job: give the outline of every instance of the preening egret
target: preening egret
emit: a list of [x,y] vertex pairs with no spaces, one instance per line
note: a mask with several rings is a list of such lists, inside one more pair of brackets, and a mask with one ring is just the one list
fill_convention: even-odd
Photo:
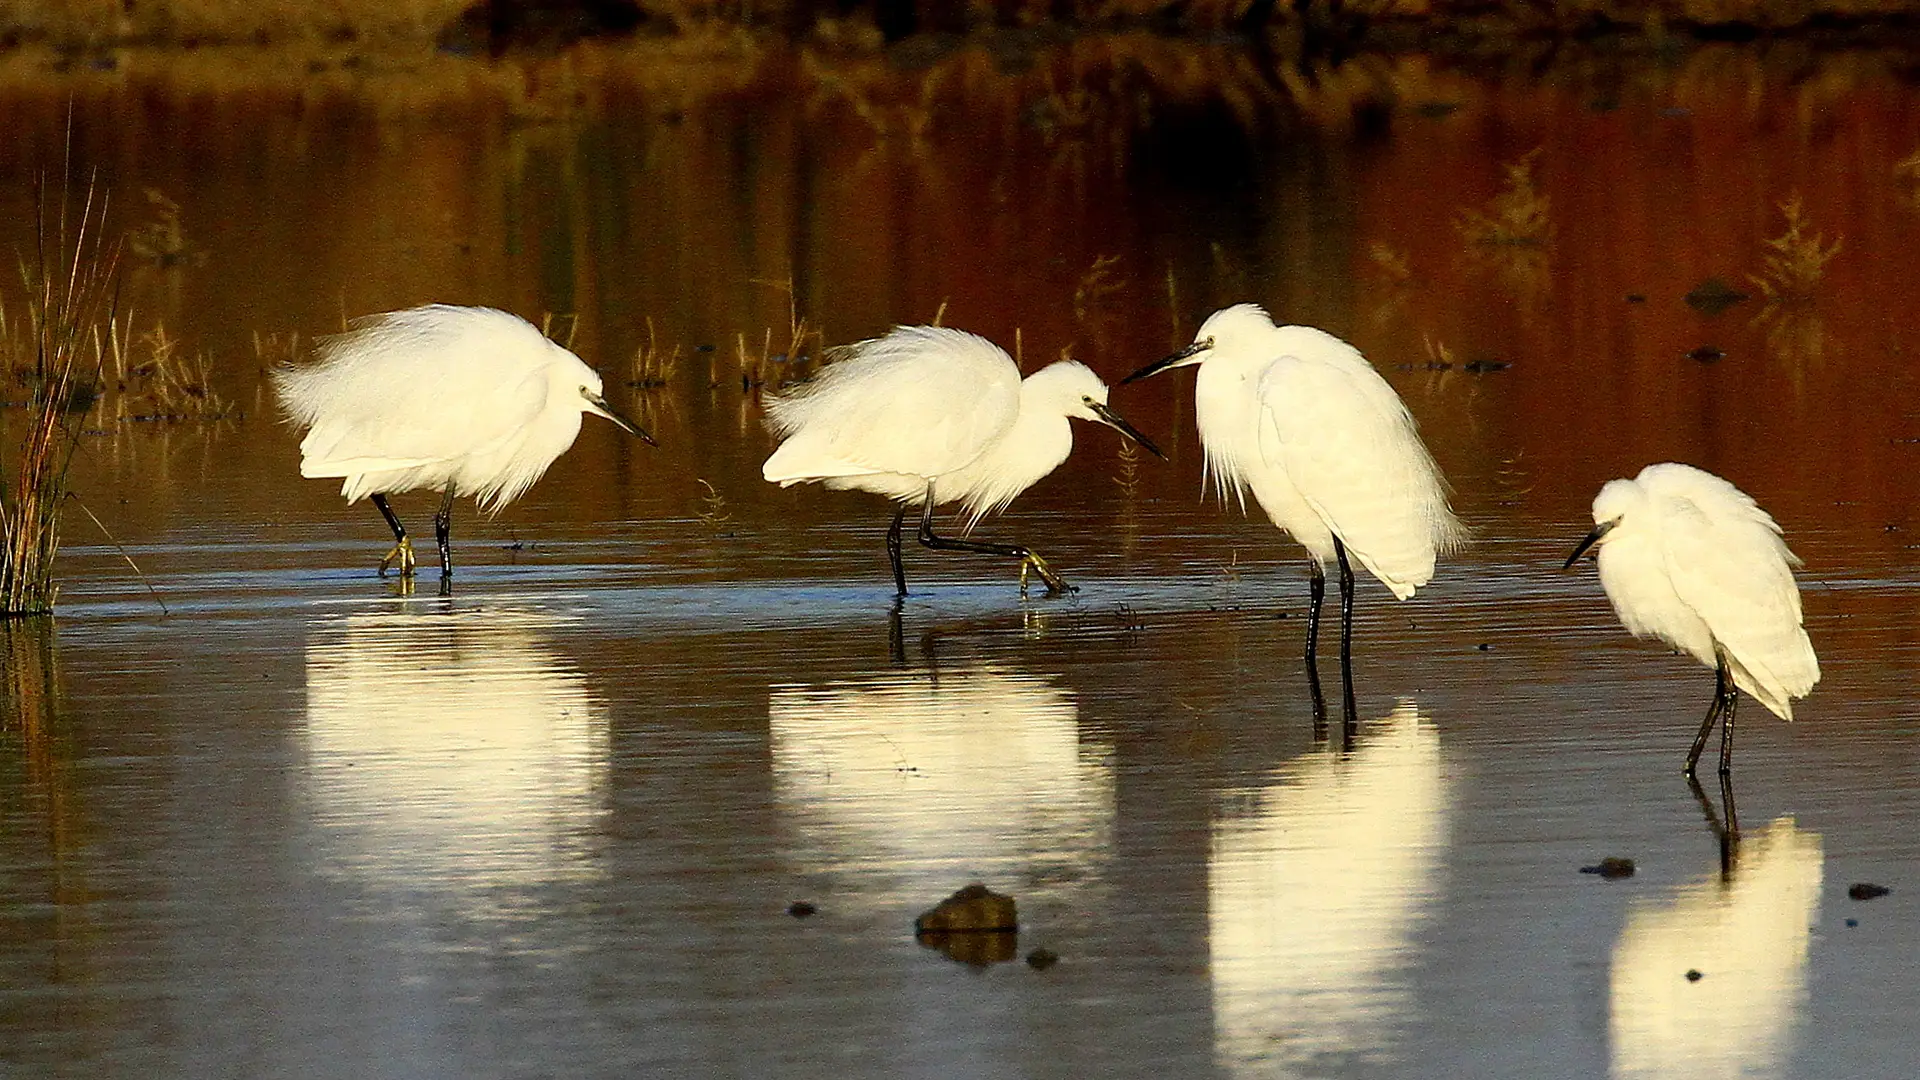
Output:
[[1647,465],[1634,479],[1614,479],[1603,486],[1593,504],[1595,527],[1565,561],[1569,568],[1591,548],[1596,548],[1602,585],[1625,628],[1637,637],[1658,639],[1716,671],[1716,692],[1686,760],[1685,773],[1691,777],[1716,720],[1723,720],[1719,772],[1729,775],[1737,694],[1743,689],[1780,718],[1791,721],[1791,700],[1807,695],[1820,678],[1818,662],[1803,625],[1799,592],[1792,571],[1801,562],[1785,545],[1780,526],[1745,493],[1714,474],[1680,463]]
[[1052,594],[1069,587],[1062,577],[1029,548],[935,535],[932,527],[935,506],[959,501],[967,513],[963,537],[988,513],[997,512],[1063,462],[1073,448],[1069,417],[1108,424],[1158,457],[1164,454],[1107,406],[1108,389],[1090,369],[1075,361],[1058,361],[1022,379],[1013,358],[987,339],[958,329],[903,325],[882,336],[845,347],[813,380],[767,402],[769,426],[783,441],[763,465],[763,477],[784,487],[806,482],[883,494],[899,503],[887,536],[888,550],[898,596],[907,595],[901,552],[902,524],[909,506],[922,507],[918,541],[932,549],[989,553],[1020,559],[1022,592],[1031,568]]
[[1195,391],[1196,421],[1205,453],[1205,470],[1223,501],[1230,493],[1243,507],[1249,489],[1273,522],[1307,549],[1313,560],[1305,658],[1317,719],[1326,714],[1314,658],[1328,562],[1338,563],[1341,594],[1341,667],[1346,721],[1356,718],[1351,671],[1351,626],[1354,582],[1350,554],[1402,600],[1432,579],[1437,555],[1457,548],[1467,533],[1448,506],[1447,486],[1402,402],[1356,348],[1332,335],[1308,326],[1275,326],[1261,306],[1245,303],[1218,310],[1206,320],[1190,346],[1125,378],[1123,385],[1171,368],[1200,365]]
[[396,561],[401,575],[411,577],[416,566],[411,541],[384,496],[425,487],[444,491],[435,523],[443,580],[451,575],[450,517],[453,498],[470,494],[490,514],[520,495],[576,440],[583,412],[600,415],[652,445],[652,436],[607,406],[600,374],[521,318],[495,309],[434,304],[359,319],[347,332],[320,340],[314,364],[276,369],[272,378],[284,408],[295,423],[309,429],[301,444],[303,477],[343,477],[342,493],[350,504],[369,494],[394,534],[395,546],[379,563],[382,576]]

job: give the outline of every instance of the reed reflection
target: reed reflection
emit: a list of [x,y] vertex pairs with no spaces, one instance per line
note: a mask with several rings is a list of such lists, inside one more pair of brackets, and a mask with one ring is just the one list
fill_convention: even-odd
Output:
[[[0,809],[0,864],[9,868],[0,877],[8,880],[0,895],[63,903],[84,893],[72,878],[71,856],[81,842],[70,741],[57,733],[61,707],[53,621],[47,617],[0,619],[0,791],[8,796]],[[43,881],[41,870],[52,871]]]
[[1082,743],[1076,701],[1056,680],[991,661],[971,660],[821,684],[775,686],[769,705],[774,786],[777,801],[798,835],[793,858],[806,870],[850,878],[864,902],[935,901],[969,881],[980,880],[1001,889],[1084,880],[1108,849],[1115,798],[1103,748]]
[[1249,809],[1216,822],[1212,844],[1209,913],[1216,1060],[1229,1075],[1273,1076],[1280,1062],[1304,1070],[1331,1064],[1391,1060],[1397,1017],[1412,1000],[1403,972],[1413,956],[1418,929],[1432,900],[1446,835],[1447,797],[1438,733],[1412,701],[1402,701],[1388,717],[1362,726],[1351,753],[1312,752],[1279,768],[1269,784],[1245,793]]
[[354,614],[318,628],[308,642],[306,740],[309,811],[334,869],[377,887],[448,894],[454,906],[482,906],[493,889],[530,886],[592,873],[591,831],[606,809],[609,746],[606,707],[548,640],[556,621],[535,613],[494,610],[420,612],[404,610]]
[[1636,904],[1612,952],[1610,1029],[1613,1077],[1760,1077],[1789,1075],[1793,1037],[1806,1003],[1811,925],[1816,917],[1824,862],[1820,836],[1798,829],[1792,817],[1780,817],[1758,833],[1740,837],[1728,868],[1678,890],[1670,899]]

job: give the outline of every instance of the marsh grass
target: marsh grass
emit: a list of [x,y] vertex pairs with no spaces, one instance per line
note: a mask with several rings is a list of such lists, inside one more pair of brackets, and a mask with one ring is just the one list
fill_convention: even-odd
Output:
[[675,380],[678,375],[682,358],[682,348],[677,342],[668,351],[660,348],[653,319],[649,316],[646,320],[647,330],[647,342],[637,349],[630,363],[628,385],[638,388],[656,388],[666,386]]
[[705,494],[701,496],[702,509],[696,512],[697,519],[715,532],[726,533],[732,524],[734,519],[726,499],[711,483],[703,478],[695,479],[705,490]]
[[1538,147],[1503,167],[1504,186],[1479,209],[1466,209],[1456,218],[1455,225],[1465,242],[1467,263],[1491,274],[1495,282],[1525,311],[1537,310],[1546,298],[1550,282],[1549,252],[1553,233],[1549,197],[1537,189],[1533,172],[1542,149]]
[[181,219],[181,206],[157,188],[146,188],[145,194],[153,215],[149,220],[129,230],[126,239],[128,250],[140,259],[165,267],[203,261],[202,254],[191,249]]
[[109,320],[103,351],[112,365],[110,375],[103,370],[103,394],[115,419],[123,421],[206,421],[230,418],[235,412],[233,405],[213,388],[213,359],[204,352],[189,352],[159,323],[137,337],[119,327],[118,320]]
[[102,236],[108,196],[95,182],[89,182],[76,219],[63,193],[54,205],[43,181],[37,193],[34,261],[22,267],[29,323],[25,333],[0,340],[23,351],[6,365],[23,378],[28,392],[18,443],[9,438],[0,459],[0,617],[51,612],[58,591],[53,575],[68,470],[77,445],[79,414],[73,411],[77,395],[98,380],[102,341],[97,327],[113,322],[113,304],[120,245]]
[[[780,281],[762,281],[757,283],[783,290],[788,300],[789,320],[784,351],[775,352],[774,328],[764,329],[759,343],[751,343],[745,331],[736,334],[736,356],[740,383],[743,391],[761,388],[776,389],[788,383],[803,381],[810,376],[816,364],[817,355],[824,349],[824,333],[800,313],[791,278]],[[710,385],[720,385],[718,375],[710,368]]]
[[1516,161],[1503,166],[1504,180],[1502,189],[1489,199],[1484,209],[1471,209],[1463,212],[1457,223],[1460,232],[1469,243],[1479,245],[1542,246],[1551,239],[1550,199],[1535,186],[1534,169],[1542,149],[1537,147]]
[[1920,148],[1894,165],[1892,172],[1897,183],[1903,185],[1905,198],[1914,208],[1920,208]]
[[1825,266],[1841,250],[1843,238],[1837,238],[1828,246],[1823,235],[1813,231],[1807,219],[1799,196],[1795,195],[1779,206],[1786,220],[1786,231],[1779,236],[1766,239],[1762,272],[1749,277],[1760,288],[1769,304],[1812,300],[1824,275]]
[[1130,439],[1118,439],[1119,446],[1116,455],[1116,469],[1113,479],[1127,500],[1132,501],[1137,497],[1140,480],[1139,471],[1141,460],[1140,452]]

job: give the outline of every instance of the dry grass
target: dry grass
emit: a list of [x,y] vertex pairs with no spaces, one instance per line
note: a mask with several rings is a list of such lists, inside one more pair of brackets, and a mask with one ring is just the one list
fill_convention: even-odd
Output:
[[[0,616],[51,612],[58,591],[53,576],[66,476],[78,438],[72,406],[96,376],[100,353],[98,328],[104,319],[111,326],[113,285],[118,266],[119,244],[105,241],[101,230],[107,201],[105,192],[90,182],[76,218],[63,195],[53,204],[44,183],[37,194],[36,255],[24,273],[30,326],[21,339],[8,334],[2,341],[22,343],[24,353],[7,366],[23,375],[28,391],[25,428],[11,462],[0,462]],[[94,364],[90,371],[84,360],[90,350]]]
[[1549,198],[1537,190],[1532,172],[1541,150],[1537,148],[1504,167],[1505,179],[1503,188],[1487,202],[1485,210],[1472,209],[1464,212],[1456,224],[1465,239],[1476,245],[1542,246],[1550,240],[1552,233]]
[[[13,0],[0,10],[0,31],[26,40],[48,40],[64,46],[102,46],[137,41],[174,45],[215,42],[236,43],[431,42],[471,4],[471,0],[190,0]],[[1565,0],[1546,6],[1501,0],[1491,4],[1461,0],[1348,0],[1346,11],[1376,18],[1457,19],[1464,16],[1491,16],[1514,28],[1582,25],[1600,11],[1620,19],[1668,23],[1743,23],[1767,27],[1790,27],[1821,13],[1868,15],[1904,12],[1903,0],[1825,0],[1820,4],[1781,4],[1772,0],[1653,0],[1622,6],[1599,5],[1590,0]],[[1239,25],[1254,5],[1247,0],[1010,0],[996,5],[971,0],[927,0],[915,6],[927,24],[946,26],[1134,25],[1157,19],[1192,30],[1219,30]],[[655,26],[685,34],[714,32],[714,28],[785,27],[841,49],[874,49],[877,35],[868,16],[845,5],[804,0],[644,0]],[[1283,5],[1270,15],[1274,28],[1298,23],[1291,5]]]
[[137,257],[160,266],[175,266],[187,263],[204,261],[204,252],[196,252],[189,245],[181,219],[181,206],[157,188],[146,188],[145,194],[152,211],[152,217],[128,231],[126,239],[128,250]]
[[1805,216],[1800,198],[1796,195],[1779,206],[1786,220],[1786,231],[1778,237],[1767,239],[1762,272],[1749,277],[1762,291],[1768,303],[1811,300],[1824,276],[1824,267],[1841,250],[1842,238],[1836,238],[1830,246],[1826,245],[1823,235],[1813,231]]
[[[105,352],[111,368],[102,371],[101,395],[115,420],[145,421],[219,420],[233,415],[233,405],[213,389],[212,358],[203,351],[188,353],[161,323],[139,336],[120,333],[116,319],[109,321]],[[256,352],[262,346],[256,337]]]
[[[736,334],[736,355],[739,379],[744,392],[757,388],[777,388],[790,382],[802,381],[810,375],[824,346],[824,334],[799,312],[791,278],[782,281],[758,282],[784,291],[788,301],[789,320],[784,351],[775,351],[774,328],[765,328],[758,343],[750,343],[745,332]],[[719,385],[717,374],[710,371],[710,385]]]
[[1131,439],[1121,438],[1116,455],[1116,470],[1113,480],[1129,502],[1137,497],[1140,480],[1139,471],[1141,460],[1140,452]]
[[44,38],[68,44],[99,45],[136,41],[181,44],[228,42],[256,43],[369,39],[428,40],[469,4],[470,0],[386,0],[377,3],[348,0],[314,3],[304,0],[157,0],[132,5],[121,0],[13,0],[0,18],[0,30],[14,31],[27,38]]
[[724,533],[732,524],[734,519],[726,500],[711,483],[703,478],[695,479],[705,490],[705,494],[700,497],[704,509],[696,512],[697,519],[714,531]]
[[677,342],[668,350],[661,350],[653,321],[650,316],[646,320],[648,334],[646,344],[637,349],[630,363],[628,385],[639,388],[656,388],[665,386],[674,381],[679,372],[683,349]]

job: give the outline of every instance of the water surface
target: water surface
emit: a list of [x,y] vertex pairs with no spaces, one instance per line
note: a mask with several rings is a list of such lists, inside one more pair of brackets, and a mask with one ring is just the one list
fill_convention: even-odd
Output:
[[[68,515],[60,615],[6,629],[6,730],[0,742],[0,1064],[10,1076],[1180,1075],[1180,1076],[1905,1076],[1920,1071],[1909,963],[1919,814],[1911,251],[1920,250],[1920,207],[1903,161],[1920,147],[1920,99],[1871,62],[1782,70],[1776,57],[1710,51],[1663,67],[1466,76],[1414,62],[1354,67],[1289,87],[1251,114],[1150,80],[1152,110],[961,59],[868,91],[768,88],[671,100],[654,86],[596,83],[586,107],[531,123],[486,105],[382,111],[352,97],[174,96],[125,72],[80,94],[72,111],[76,161],[98,169],[135,223],[151,187],[179,206],[180,259],[129,262],[124,291],[136,336],[157,326],[206,363],[223,419],[143,420],[138,392],[112,390],[86,422],[72,482],[111,543],[83,515]],[[1117,438],[1083,429],[1076,458],[982,529],[1041,550],[1082,589],[1022,600],[1009,567],[993,561],[909,551],[912,593],[896,617],[881,540],[887,509],[872,498],[768,486],[757,478],[770,444],[753,380],[786,372],[762,357],[941,317],[1018,347],[1028,367],[1068,350],[1113,380],[1188,338],[1207,311],[1228,301],[1327,327],[1359,344],[1400,391],[1478,535],[1415,600],[1361,588],[1356,664],[1361,719],[1352,740],[1316,740],[1300,660],[1307,576],[1298,551],[1263,523],[1201,499],[1188,378],[1178,373],[1116,392],[1113,402],[1174,460],[1122,460]],[[664,445],[650,449],[597,422],[521,502],[488,520],[459,506],[447,596],[372,574],[385,528],[370,509],[297,475],[297,434],[275,421],[262,368],[350,315],[432,300],[494,304],[541,317],[607,375]],[[1825,677],[1788,726],[1750,705],[1742,712],[1734,792],[1744,838],[1723,865],[1721,792],[1703,802],[1678,775],[1710,676],[1615,625],[1592,571],[1560,563],[1600,483],[1653,461],[1685,460],[1726,475],[1756,496],[1805,558],[1804,603]],[[911,937],[912,917],[968,881],[1017,897],[1022,921],[1015,960],[957,963]],[[0,149],[9,205],[22,222],[27,177],[58,160],[67,100],[22,95],[0,103],[19,137]],[[1764,302],[1769,244],[1787,229],[1784,203],[1838,250],[1808,298]],[[1485,241],[1516,168],[1527,168],[1547,231]],[[660,388],[637,383],[641,347],[680,348],[680,366]],[[1749,295],[1717,315],[1685,297],[1710,277]],[[1061,125],[1060,102],[1109,101],[1083,126]],[[1616,855],[1639,871],[1622,881],[1579,871]],[[395,499],[423,527],[431,496]],[[1042,946],[1061,958],[1044,971],[1019,961]],[[1894,889],[1873,901],[1847,895],[1855,881]]]

